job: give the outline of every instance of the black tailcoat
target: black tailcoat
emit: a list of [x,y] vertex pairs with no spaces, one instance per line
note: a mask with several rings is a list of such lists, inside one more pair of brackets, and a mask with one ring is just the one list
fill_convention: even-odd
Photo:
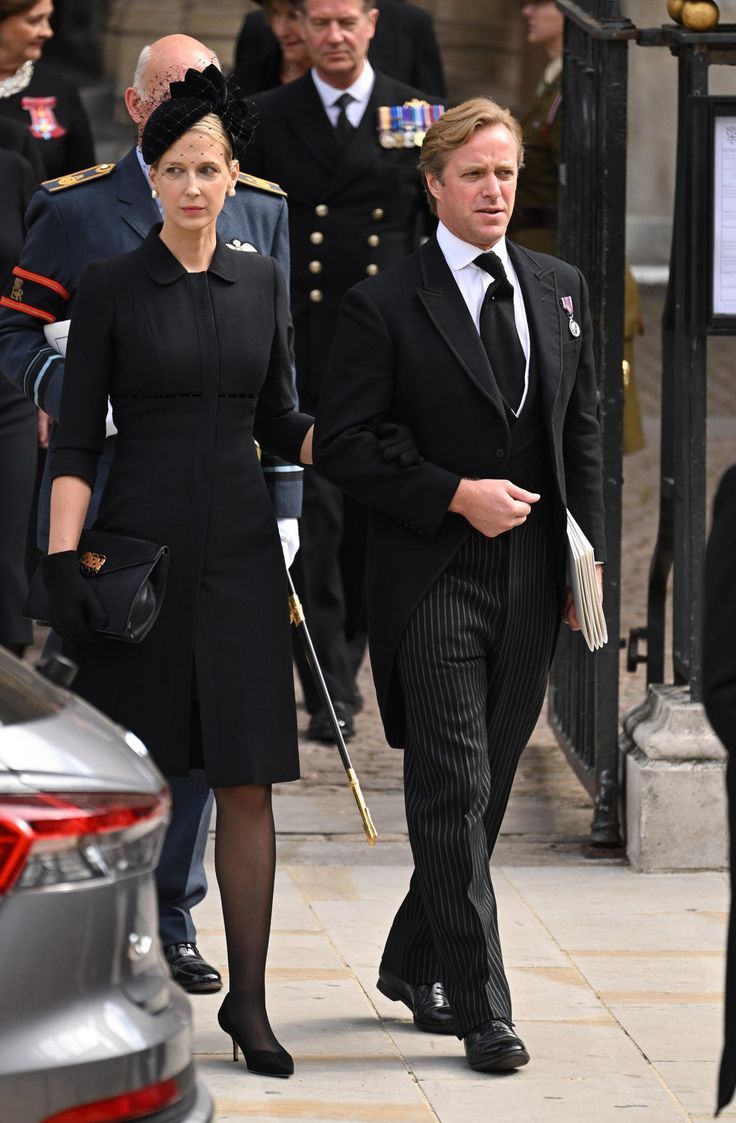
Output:
[[[372,509],[368,568],[368,609],[372,667],[387,738],[394,747],[403,745],[405,732],[404,704],[395,671],[396,648],[411,613],[469,534],[470,523],[447,510],[461,478],[507,478],[510,436],[505,410],[477,329],[434,237],[409,258],[349,291],[343,302],[328,376],[319,407],[315,438],[315,464],[321,473]],[[549,487],[560,529],[565,506],[569,508],[595,547],[598,561],[605,555],[597,392],[587,286],[578,269],[547,255],[533,254],[509,242],[509,252],[521,285],[538,372],[553,472]],[[375,425],[385,418],[409,424],[424,462],[405,468],[382,458],[375,436]],[[569,295],[582,333],[575,339],[560,300]],[[562,567],[564,535],[558,534]]]
[[310,409],[317,400],[328,361],[340,298],[350,286],[408,255],[418,244],[428,216],[417,168],[419,148],[385,149],[378,143],[378,106],[400,105],[415,97],[424,97],[419,91],[376,72],[374,87],[362,120],[346,147],[341,149],[310,74],[256,98],[259,120],[249,154],[249,172],[279,182],[288,194],[291,259],[291,304],[294,323],[297,384],[302,404]]
[[703,660],[704,704],[709,719],[716,733],[728,751],[727,781],[729,805],[731,886],[732,898],[728,943],[726,981],[725,1035],[718,1090],[718,1109],[730,1102],[736,1087],[736,911],[733,904],[736,879],[736,464],[725,473],[719,487],[714,504],[713,523],[707,549]]

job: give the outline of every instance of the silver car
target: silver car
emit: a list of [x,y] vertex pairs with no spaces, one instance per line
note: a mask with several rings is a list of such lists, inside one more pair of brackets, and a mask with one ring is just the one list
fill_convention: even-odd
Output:
[[191,1012],[186,994],[172,982],[157,939],[157,907],[153,873],[167,822],[169,803],[167,785],[138,740],[0,649],[0,1118],[3,1123],[107,1123],[134,1120],[144,1123],[210,1123],[214,1106],[193,1066]]

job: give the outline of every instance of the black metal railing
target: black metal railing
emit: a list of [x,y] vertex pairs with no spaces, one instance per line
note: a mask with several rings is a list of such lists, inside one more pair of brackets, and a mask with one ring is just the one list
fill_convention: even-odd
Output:
[[[736,65],[736,26],[721,26],[709,33],[693,33],[675,25],[641,30],[637,40],[642,47],[668,47],[678,59],[678,106],[676,184],[669,281],[662,323],[662,406],[660,466],[660,505],[658,534],[650,568],[646,627],[635,628],[630,636],[628,666],[633,671],[639,662],[647,662],[647,683],[664,683],[671,673],[674,683],[688,685],[690,702],[702,701],[702,625],[704,596],[707,367],[707,334],[735,333],[733,318],[710,315],[713,189],[712,102],[709,98],[709,70],[712,65]],[[672,669],[666,666],[665,635],[669,577],[672,576]],[[638,641],[646,641],[646,656],[639,655]],[[736,99],[726,99],[732,103],[729,112],[736,114]]]
[[605,608],[610,642],[600,653],[589,653],[581,636],[563,628],[550,682],[549,711],[553,729],[574,770],[595,799],[590,841],[598,848],[620,847],[618,742],[620,574],[623,394],[624,302],[628,40],[636,36],[636,28],[622,15],[617,0],[556,0],[566,19],[563,79],[562,160],[560,178],[559,253],[581,268],[589,284],[599,385],[602,428],[607,547],[605,578]]

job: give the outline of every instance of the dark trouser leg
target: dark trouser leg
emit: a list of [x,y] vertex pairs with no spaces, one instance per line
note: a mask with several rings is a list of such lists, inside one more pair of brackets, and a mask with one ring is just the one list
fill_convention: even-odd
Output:
[[0,502],[0,643],[18,651],[32,641],[32,625],[22,614],[28,589],[25,567],[25,547],[32,510],[36,465],[37,436],[36,411],[32,403],[19,394],[0,372]]
[[[489,859],[492,854],[502,823],[520,756],[532,734],[543,705],[551,663],[561,622],[563,602],[563,589],[556,576],[554,542],[544,523],[530,521],[510,540],[508,601],[510,620],[518,620],[522,626],[510,630],[504,642],[505,658],[491,673],[488,696],[487,731],[491,765],[491,797],[484,817]],[[520,708],[518,692],[530,641],[538,645],[539,660],[525,681],[526,705]]]
[[[341,562],[344,520],[344,497],[338,488],[318,476],[314,470],[306,469],[304,475],[303,513],[300,523],[300,546],[292,570],[294,583],[303,605],[307,624],[331,697],[334,701],[351,702],[354,694],[354,672],[346,636],[346,614],[345,593]],[[313,714],[321,709],[321,702],[305,659],[299,638],[294,633],[294,654],[308,711]]]
[[[520,530],[530,542],[511,546],[509,536],[487,541],[474,534],[426,597],[407,627],[399,652],[399,670],[407,703],[408,739],[405,767],[407,819],[416,870],[410,890],[398,913],[386,944],[383,966],[411,982],[443,981],[455,1014],[459,1037],[490,1017],[512,1017],[499,940],[495,900],[488,862],[486,816],[505,806],[517,761],[538,716],[549,659],[543,648],[559,619],[559,595],[551,606],[547,590],[552,587],[542,526],[531,534],[532,522]],[[490,725],[501,733],[501,741],[488,746],[488,716],[496,714],[495,693],[513,702],[513,721],[506,725],[503,706]],[[534,574],[546,571],[541,582]]]
[[159,909],[159,934],[162,945],[196,941],[196,930],[190,911],[206,896],[207,882],[204,867],[204,859],[213,802],[212,792],[208,787],[204,770],[194,768],[187,777],[169,777],[172,796],[172,813],[156,875]]

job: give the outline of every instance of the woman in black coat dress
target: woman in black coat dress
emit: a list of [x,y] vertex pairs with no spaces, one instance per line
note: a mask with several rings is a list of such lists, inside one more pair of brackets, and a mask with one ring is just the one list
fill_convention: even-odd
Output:
[[[250,1070],[288,1076],[294,1065],[273,1034],[266,1014],[264,983],[275,865],[271,783],[299,777],[286,574],[274,515],[259,466],[253,437],[290,462],[311,460],[311,417],[295,411],[288,343],[285,279],[272,257],[232,252],[217,238],[215,225],[227,191],[234,191],[248,110],[230,97],[223,75],[212,65],[201,74],[191,70],[153,114],[143,134],[142,149],[164,217],[136,251],[90,265],[81,280],[69,335],[60,419],[54,455],[49,555],[43,562],[53,627],[72,643],[70,654],[80,668],[74,689],[142,739],[165,774],[182,775],[200,755],[217,802],[216,869],[223,904],[231,989],[219,1014],[220,1025],[243,1050]],[[76,550],[104,440],[108,394],[118,432],[116,454],[94,527],[168,545],[171,563],[162,611],[142,643],[94,642],[105,612],[78,568]]]
[[46,178],[55,178],[95,164],[94,146],[90,126],[77,89],[73,82],[40,62],[45,43],[53,34],[50,23],[53,12],[52,0],[0,0],[0,116],[21,126],[33,137],[44,168]]

